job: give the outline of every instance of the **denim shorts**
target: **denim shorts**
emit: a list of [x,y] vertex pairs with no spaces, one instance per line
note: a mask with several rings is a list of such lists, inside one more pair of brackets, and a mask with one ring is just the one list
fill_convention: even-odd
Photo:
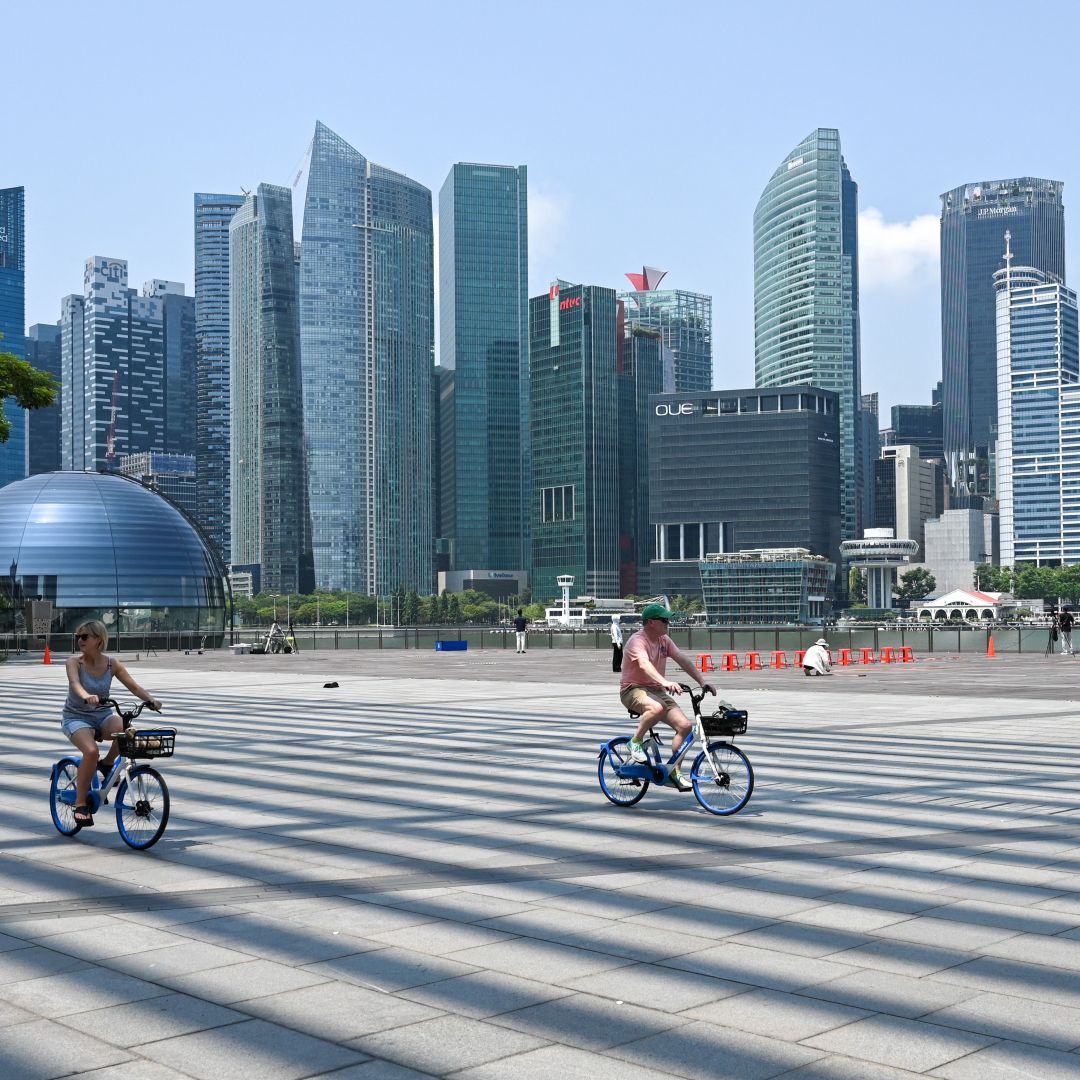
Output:
[[93,731],[96,739],[101,739],[103,735],[103,726],[115,715],[111,712],[107,715],[94,719],[66,716],[62,718],[61,725],[64,735],[70,739],[78,730],[88,729]]

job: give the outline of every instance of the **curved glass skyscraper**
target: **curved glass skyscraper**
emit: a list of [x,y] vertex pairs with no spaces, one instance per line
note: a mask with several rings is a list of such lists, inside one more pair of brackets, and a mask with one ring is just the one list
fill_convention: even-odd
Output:
[[857,187],[842,157],[838,130],[818,128],[796,146],[775,171],[759,199],[754,216],[755,301],[755,367],[757,387],[808,383],[838,393],[841,442],[841,530],[843,540],[861,535],[858,413],[860,401],[860,370],[857,227]]
[[427,593],[432,590],[431,378],[434,342],[432,205],[430,190],[407,177],[372,163],[326,126],[318,122],[311,148],[300,259],[300,306],[305,428],[316,585],[376,595],[402,588]]

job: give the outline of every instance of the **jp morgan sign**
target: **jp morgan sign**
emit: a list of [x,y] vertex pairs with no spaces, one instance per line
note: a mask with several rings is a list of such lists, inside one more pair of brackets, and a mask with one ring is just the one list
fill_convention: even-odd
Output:
[[1015,206],[1003,206],[999,207],[988,207],[980,208],[977,212],[977,218],[995,218],[1002,217],[1019,213],[1019,208]]
[[683,403],[660,403],[655,406],[655,415],[662,417],[669,417],[689,415],[693,415],[697,410],[695,404],[691,402],[685,402]]

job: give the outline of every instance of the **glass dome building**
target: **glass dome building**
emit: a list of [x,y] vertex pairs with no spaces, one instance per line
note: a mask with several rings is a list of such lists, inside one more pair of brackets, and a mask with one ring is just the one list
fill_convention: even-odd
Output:
[[28,602],[37,599],[53,602],[52,633],[72,632],[83,621],[99,617],[113,633],[150,635],[181,631],[206,635],[208,645],[220,644],[225,628],[226,571],[179,508],[131,478],[109,473],[55,472],[36,475],[0,488],[0,631],[15,631]]

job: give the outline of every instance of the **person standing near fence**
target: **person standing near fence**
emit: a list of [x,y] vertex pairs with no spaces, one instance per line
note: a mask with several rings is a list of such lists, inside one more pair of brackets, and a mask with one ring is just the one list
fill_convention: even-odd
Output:
[[621,626],[621,619],[619,614],[614,614],[611,618],[610,635],[612,647],[612,669],[616,672],[621,671],[623,654],[623,632]]
[[517,615],[513,621],[516,634],[516,650],[518,654],[525,654],[526,648],[528,619],[523,614],[523,609],[519,608]]
[[1074,619],[1070,608],[1064,606],[1057,615],[1057,624],[1061,649],[1061,655],[1075,655],[1072,641],[1072,634]]

